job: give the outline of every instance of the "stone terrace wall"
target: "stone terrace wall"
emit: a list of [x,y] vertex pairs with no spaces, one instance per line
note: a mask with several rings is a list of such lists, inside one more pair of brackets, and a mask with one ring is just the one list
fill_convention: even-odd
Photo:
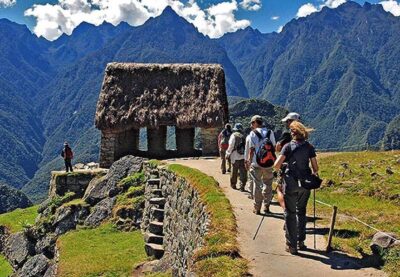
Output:
[[[188,271],[192,263],[191,259],[196,249],[202,246],[209,224],[209,215],[207,214],[205,205],[200,201],[200,197],[197,192],[186,180],[163,168],[154,169],[147,165],[145,169],[146,174],[149,178],[153,175],[158,175],[160,179],[160,186],[163,195],[166,199],[164,218],[164,245],[165,253],[160,262],[163,267],[172,268],[173,276],[188,276]],[[150,221],[150,211],[151,207],[147,200],[144,213],[142,227],[146,232]],[[152,187],[147,186],[145,194],[148,200],[151,194]]]

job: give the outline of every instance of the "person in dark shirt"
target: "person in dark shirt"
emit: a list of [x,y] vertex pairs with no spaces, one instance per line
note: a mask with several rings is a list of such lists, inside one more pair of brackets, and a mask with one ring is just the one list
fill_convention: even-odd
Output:
[[[304,178],[310,174],[318,175],[318,166],[316,158],[315,148],[307,141],[310,129],[307,129],[304,125],[297,121],[293,121],[290,125],[291,135],[293,139],[283,147],[280,155],[274,165],[275,170],[280,170],[285,163],[285,167],[283,177],[283,191],[285,207],[285,215],[286,251],[292,254],[297,254],[297,248],[302,249],[306,248],[304,243],[306,236],[306,209],[308,201],[310,195],[310,191],[300,186],[299,180]],[[308,166],[311,161],[312,169]]]
[[61,155],[64,159],[66,170],[66,172],[70,172],[69,171],[73,172],[72,161],[73,157],[73,153],[72,150],[67,142],[64,143],[64,148],[61,153]]

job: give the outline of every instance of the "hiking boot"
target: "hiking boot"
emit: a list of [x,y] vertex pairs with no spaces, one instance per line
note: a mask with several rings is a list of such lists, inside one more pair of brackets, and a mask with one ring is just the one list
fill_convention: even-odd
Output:
[[236,186],[236,184],[231,184],[231,188],[235,190],[237,189]]
[[265,215],[266,214],[270,214],[271,212],[269,206],[265,206],[263,211]]
[[291,246],[291,245],[286,244],[285,251],[288,252],[293,255],[297,255],[298,253],[297,249],[296,248]]
[[241,186],[240,189],[241,192],[245,192],[245,188]]
[[226,171],[222,171],[222,174],[226,174]]
[[254,207],[253,212],[254,214],[258,215],[262,214],[260,212],[260,210],[259,210],[255,208]]
[[253,200],[253,196],[251,195],[252,194],[248,195],[248,198],[252,200]]
[[231,171],[231,169],[228,169],[227,172],[230,173]]
[[305,241],[299,241],[298,244],[298,249],[301,250],[306,250],[307,248],[307,247],[304,242]]

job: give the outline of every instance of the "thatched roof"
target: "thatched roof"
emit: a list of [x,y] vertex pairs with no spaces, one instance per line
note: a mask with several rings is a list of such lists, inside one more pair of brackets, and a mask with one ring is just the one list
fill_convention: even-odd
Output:
[[106,68],[105,75],[97,106],[95,124],[98,129],[111,131],[145,127],[157,127],[162,125],[175,126],[182,128],[197,127],[219,127],[228,121],[228,107],[223,67],[216,64],[148,64],[126,63],[109,63]]

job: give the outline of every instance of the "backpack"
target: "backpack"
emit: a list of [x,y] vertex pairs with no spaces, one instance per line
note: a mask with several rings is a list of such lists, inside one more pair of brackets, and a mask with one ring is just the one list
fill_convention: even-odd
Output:
[[243,155],[244,155],[245,149],[245,139],[244,135],[238,132],[237,132],[235,133],[234,134],[235,138],[235,142],[234,151],[237,151],[238,154]]
[[227,129],[224,129],[221,133],[221,140],[220,145],[221,143],[220,147],[225,150],[228,149],[229,145],[229,140],[231,135],[231,131],[230,133]]
[[276,159],[275,148],[271,140],[270,141],[271,130],[268,130],[267,135],[265,138],[256,130],[252,131],[255,133],[261,142],[261,143],[258,149],[256,149],[256,161],[259,166],[264,168],[268,168],[273,166]]

